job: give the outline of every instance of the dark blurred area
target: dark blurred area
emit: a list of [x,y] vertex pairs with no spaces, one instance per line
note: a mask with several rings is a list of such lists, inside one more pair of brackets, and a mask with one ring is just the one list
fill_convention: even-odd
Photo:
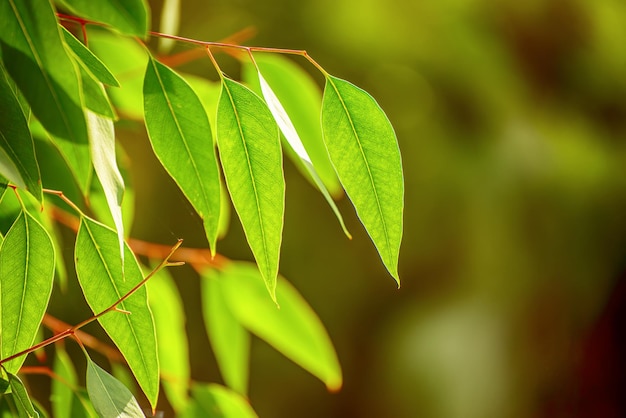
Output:
[[[397,290],[345,197],[339,203],[354,238],[348,242],[322,197],[286,162],[287,200],[281,271],[307,299],[329,330],[344,370],[344,388],[337,394],[328,394],[322,384],[261,341],[252,343],[250,401],[261,417],[392,417],[396,418],[575,417],[626,417],[626,220],[626,4],[621,0],[533,0],[518,2],[507,0],[334,0],[214,1],[184,0],[179,35],[205,40],[219,40],[251,26],[258,33],[245,44],[307,50],[326,70],[367,90],[378,100],[395,127],[403,157],[406,186],[405,228],[400,260],[401,289]],[[190,247],[204,245],[201,225],[153,158],[143,131],[125,132],[121,142],[131,158],[137,202],[134,237],[168,243],[181,236]],[[176,275],[188,312],[194,380],[221,381],[200,321],[198,286],[190,268]],[[233,219],[228,235],[217,249],[230,258],[252,259],[237,220]],[[207,57],[181,67],[185,71],[216,78]],[[224,55],[218,56],[230,76],[238,75],[237,62]],[[162,4],[152,2],[153,28],[157,30]],[[306,61],[300,61],[322,85],[323,79]]]

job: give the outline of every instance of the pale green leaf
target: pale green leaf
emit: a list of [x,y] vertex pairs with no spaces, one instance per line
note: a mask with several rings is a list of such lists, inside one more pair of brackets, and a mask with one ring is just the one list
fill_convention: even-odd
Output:
[[332,162],[343,186],[356,209],[358,215],[375,245],[387,269],[399,284],[398,267],[398,259],[403,227],[403,211],[404,185],[401,159],[394,130],[382,109],[368,93],[346,81],[332,76],[327,76],[322,109],[322,124],[325,143]]
[[96,411],[101,418],[142,418],[145,416],[136,400],[128,389],[116,379],[96,364],[91,359],[87,359],[86,386],[92,403]]
[[11,87],[10,82],[4,68],[0,62],[0,113],[3,117],[0,117],[0,174],[19,187],[25,188],[36,198],[41,202],[43,198],[40,172],[35,153],[33,141],[29,130],[27,121],[21,109],[19,101]]
[[214,384],[195,384],[192,388],[192,401],[183,415],[182,413],[182,418],[256,418],[257,416],[247,400],[243,396],[220,385]]
[[230,388],[243,395],[247,394],[249,370],[250,336],[248,332],[238,321],[231,311],[222,294],[222,284],[219,278],[219,273],[212,269],[203,274],[202,287],[202,301],[203,317],[213,352],[224,381]]
[[72,362],[62,345],[55,346],[55,357],[53,365],[53,371],[56,377],[52,379],[50,400],[52,408],[52,413],[55,418],[72,417],[72,406],[74,394],[74,389],[77,385],[78,379]]
[[[161,33],[172,35],[177,35],[180,23],[180,9],[181,7],[180,0],[164,0],[161,14],[160,27]],[[159,37],[159,51],[164,54],[170,51],[176,42],[172,38]]]
[[[54,275],[55,255],[52,243],[46,231],[29,213],[22,211],[12,225],[0,247],[0,328],[0,358],[5,358],[30,347],[33,343],[50,298]],[[17,372],[25,360],[24,355],[2,365],[11,373]]]
[[75,55],[93,76],[99,81],[104,84],[112,86],[119,87],[119,82],[103,62],[89,49],[65,28],[61,27],[66,44],[68,45]]
[[224,78],[217,113],[217,139],[220,159],[233,204],[242,224],[247,239],[272,299],[276,302],[275,289],[278,270],[284,216],[284,197],[285,187],[282,164],[282,155],[277,126],[270,111],[262,100],[250,90],[237,82]]
[[222,291],[228,306],[239,322],[250,331],[266,341],[286,356],[324,382],[329,390],[338,390],[342,384],[342,373],[331,341],[319,318],[298,292],[283,278],[279,277],[276,293],[280,304],[280,310],[265,297],[263,286],[260,283],[258,270],[251,263],[231,262],[220,271],[218,277]]
[[190,377],[189,350],[185,328],[185,317],[183,303],[175,283],[170,274],[165,270],[161,270],[147,282],[149,304],[154,316],[157,336],[159,360],[161,370],[162,384],[167,397],[174,410],[178,412],[182,411],[187,403]]
[[150,58],[146,71],[143,90],[144,96],[145,122],[153,149],[163,166],[178,185],[203,221],[206,235],[212,252],[215,252],[219,222],[220,200],[220,182],[210,125],[205,111],[199,99],[189,85],[170,68]]
[[18,415],[21,418],[36,418],[40,416],[36,411],[23,383],[19,378],[19,377],[9,372],[8,375],[9,381]]
[[[135,258],[129,247],[125,245],[124,266],[123,273],[119,255],[119,241],[115,231],[90,219],[82,217],[76,240],[75,257],[76,269],[79,281],[87,302],[95,314],[102,312],[118,301],[143,280],[143,276]],[[130,313],[112,312],[98,318],[99,322],[123,355],[139,384],[152,406],[156,404],[159,387],[159,369],[154,322],[147,301],[147,294],[144,287],[140,287],[135,293],[117,305],[117,308]]]
[[117,233],[119,245],[119,252],[122,266],[124,263],[124,226],[122,218],[122,210],[121,206],[124,193],[124,181],[120,172],[117,166],[115,146],[115,137],[113,121],[86,110],[90,137],[90,146],[93,163],[96,174],[102,186],[106,199]]
[[62,0],[62,3],[72,11],[76,15],[92,20],[109,25],[120,32],[127,35],[135,35],[144,38],[147,36],[147,32],[150,26],[149,22],[150,16],[148,4],[143,0]]
[[[103,85],[98,81],[94,79],[81,64],[79,67],[79,72],[82,80],[83,94],[86,108],[98,114],[111,119],[117,119],[117,116],[114,111],[105,90]],[[89,127],[89,119],[87,122]]]

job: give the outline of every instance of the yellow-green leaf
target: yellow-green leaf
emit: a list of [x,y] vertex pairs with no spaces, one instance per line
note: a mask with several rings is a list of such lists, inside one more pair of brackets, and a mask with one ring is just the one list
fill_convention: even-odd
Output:
[[252,408],[249,403],[243,396],[220,385],[214,384],[195,384],[192,389],[192,401],[181,418],[257,418],[257,415]]
[[37,418],[40,416],[36,411],[25,387],[19,377],[9,372],[8,375],[9,381],[19,418]]
[[89,49],[77,39],[66,29],[62,27],[65,42],[88,70],[97,80],[104,84],[112,86],[119,87],[119,82],[104,63]]
[[101,418],[144,418],[145,416],[136,400],[130,391],[120,382],[88,358],[87,363],[86,384],[90,399],[96,411]]
[[109,25],[123,34],[134,35],[145,38],[148,30],[150,26],[149,22],[150,16],[148,4],[143,0],[62,0],[62,3],[77,15],[92,20]]

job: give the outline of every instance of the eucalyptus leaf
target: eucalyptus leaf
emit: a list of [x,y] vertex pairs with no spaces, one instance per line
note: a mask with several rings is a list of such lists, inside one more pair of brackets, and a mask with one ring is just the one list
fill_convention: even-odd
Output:
[[120,303],[119,300],[143,280],[143,276],[135,258],[129,247],[125,244],[124,271],[120,262],[118,237],[115,231],[86,217],[82,217],[77,235],[75,253],[75,261],[78,278],[85,297],[94,314],[99,314],[117,302],[117,308],[131,314],[114,311],[98,317],[99,322],[123,355],[144,393],[152,406],[156,405],[159,387],[159,367],[154,322],[148,305],[145,287],[140,287],[130,296]]
[[[50,298],[54,275],[55,255],[51,239],[40,223],[27,212],[22,211],[12,225],[0,247],[0,326],[0,358],[6,358],[32,346]],[[16,373],[24,362],[25,355],[2,364],[9,373]]]
[[36,411],[25,387],[23,383],[19,378],[19,377],[9,372],[8,375],[10,385],[18,414],[19,418],[37,418],[40,416]]
[[86,383],[89,396],[96,411],[101,418],[141,418],[145,417],[137,401],[129,390],[120,382],[88,358],[87,362]]
[[[81,76],[85,106],[88,110],[111,119],[117,119],[117,116],[114,111],[103,85],[98,81],[81,65],[79,67],[79,72]],[[89,119],[88,122],[88,128],[89,126]]]
[[249,89],[237,82],[224,77],[217,113],[217,139],[219,152],[225,178],[233,204],[242,224],[247,240],[259,267],[263,279],[272,299],[276,301],[275,289],[278,269],[284,219],[284,198],[285,186],[282,165],[282,156],[279,139],[278,129],[270,111],[262,100]]
[[62,0],[61,2],[75,14],[81,17],[85,18],[109,25],[114,29],[126,35],[134,35],[143,38],[147,37],[147,32],[150,26],[149,21],[150,16],[148,4],[143,0]]
[[322,112],[322,125],[325,143],[332,162],[343,186],[356,209],[358,215],[375,245],[388,271],[399,284],[398,267],[398,259],[403,227],[404,185],[401,160],[396,137],[392,126],[382,109],[368,93],[346,81],[329,75],[326,80]]
[[146,125],[153,149],[163,166],[179,186],[203,221],[205,231],[212,253],[215,253],[219,222],[220,202],[220,180],[209,122],[202,104],[190,86],[178,75],[173,70],[151,58],[148,64],[144,80],[144,104]]
[[214,384],[195,384],[192,389],[192,401],[181,418],[256,418],[257,416],[247,400],[243,396],[220,385]]
[[74,389],[77,385],[78,379],[71,360],[62,345],[55,346],[55,356],[53,364],[53,371],[56,377],[52,379],[51,388],[51,394],[50,398],[52,409],[52,413],[55,418],[72,417],[72,406],[74,394]]
[[116,87],[119,87],[119,82],[108,68],[96,55],[65,28],[61,27],[64,37],[66,43],[81,62],[92,75],[99,81],[104,84]]

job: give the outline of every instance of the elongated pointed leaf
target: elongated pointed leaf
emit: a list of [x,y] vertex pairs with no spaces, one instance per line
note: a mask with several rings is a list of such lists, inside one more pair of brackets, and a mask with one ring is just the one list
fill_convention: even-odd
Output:
[[220,182],[209,121],[200,101],[189,85],[171,69],[151,58],[146,69],[143,92],[146,125],[153,149],[164,167],[176,182],[202,219],[211,250],[215,252],[219,222],[220,200]]
[[256,418],[257,415],[248,402],[243,396],[220,385],[214,384],[195,384],[192,389],[192,401],[188,408],[182,416],[182,418]]
[[25,188],[37,199],[41,202],[43,198],[40,172],[35,153],[33,141],[29,130],[27,121],[21,109],[19,101],[11,87],[8,76],[0,63],[0,114],[3,114],[0,118],[0,174],[19,187]]
[[119,246],[119,251],[122,267],[124,264],[124,227],[122,219],[122,210],[121,206],[124,193],[124,182],[121,174],[117,166],[115,146],[115,137],[114,128],[112,120],[101,116],[87,110],[87,115],[90,137],[90,144],[93,163],[96,174],[102,186],[110,212],[112,216],[117,233]]
[[54,418],[91,418],[95,416],[95,412],[84,395],[84,390],[78,387],[78,379],[74,367],[70,358],[65,350],[60,344],[55,347],[55,357],[53,369],[55,375],[52,381],[52,386],[50,399],[52,406],[52,414]]
[[247,240],[256,260],[271,297],[276,301],[275,290],[282,236],[284,209],[284,192],[285,188],[282,165],[282,156],[279,140],[278,130],[270,111],[262,100],[250,90],[237,82],[224,78],[217,113],[217,139],[220,157],[229,192],[236,211],[241,221]]
[[62,0],[62,3],[66,5],[72,12],[82,17],[109,25],[120,32],[129,35],[134,35],[145,38],[149,27],[149,11],[147,3],[142,0]]
[[88,358],[87,364],[86,383],[90,399],[96,411],[101,418],[143,418],[145,416],[136,400],[128,389],[116,379]]
[[249,370],[250,336],[248,332],[238,321],[231,311],[224,297],[218,271],[209,270],[203,275],[202,286],[202,301],[203,317],[212,348],[224,381],[230,388],[243,395],[247,394]]
[[219,274],[219,280],[227,305],[240,323],[249,330],[266,341],[286,356],[323,381],[330,390],[338,390],[342,384],[342,374],[335,352],[329,337],[317,316],[300,294],[284,278],[278,277],[277,296],[280,302],[280,310],[265,297],[263,288],[260,284],[258,271],[252,264],[240,262],[231,262]]
[[[125,246],[124,275],[119,257],[119,243],[117,235],[113,230],[92,220],[82,217],[76,241],[75,256],[76,269],[79,281],[87,302],[95,314],[100,313],[118,301],[142,280],[143,276],[135,258],[129,247]],[[118,309],[131,313],[112,312],[98,318],[99,322],[123,355],[143,391],[153,407],[156,403],[159,386],[159,369],[154,322],[151,312],[148,307],[146,289],[142,287],[118,305]]]
[[104,63],[89,49],[77,39],[65,28],[61,27],[65,42],[91,74],[99,81],[104,84],[112,86],[119,87],[119,82]]
[[39,414],[36,412],[32,402],[22,382],[19,377],[11,373],[8,373],[9,381],[18,414],[19,418],[38,418]]
[[59,138],[74,144],[87,144],[87,130],[80,97],[78,75],[73,62],[66,52],[61,36],[55,14],[48,0],[7,0],[0,2],[0,14],[3,18],[3,28],[0,32],[3,60],[9,73],[26,98],[35,115],[49,132]]
[[322,124],[325,143],[331,159],[341,182],[356,209],[358,215],[375,245],[387,269],[399,284],[397,265],[403,227],[403,202],[404,188],[401,159],[395,134],[389,120],[376,102],[369,94],[348,82],[332,76],[327,76],[322,109]]
[[180,413],[187,404],[190,376],[189,351],[185,329],[185,318],[182,299],[173,280],[166,270],[161,270],[147,282],[147,286],[149,298],[149,304],[155,319],[159,359],[163,387],[169,401],[176,412]]
[[262,74],[258,71],[258,77],[260,84],[260,88],[267,104],[271,112],[288,143],[297,155],[314,183],[320,191],[335,214],[346,236],[351,239],[351,235],[346,227],[342,216],[331,195],[316,169],[307,151],[304,146],[296,129],[282,104],[270,86],[264,78]]
[[[8,232],[0,248],[0,357],[5,358],[28,348],[32,345],[49,301],[54,275],[55,255],[52,243],[46,231],[29,213],[22,211]],[[3,364],[7,371],[13,373],[17,372],[25,360],[25,355]]]
[[93,112],[111,119],[118,119],[112,107],[103,85],[92,77],[82,65],[80,65],[79,72],[82,80],[83,94],[85,102],[85,107]]

